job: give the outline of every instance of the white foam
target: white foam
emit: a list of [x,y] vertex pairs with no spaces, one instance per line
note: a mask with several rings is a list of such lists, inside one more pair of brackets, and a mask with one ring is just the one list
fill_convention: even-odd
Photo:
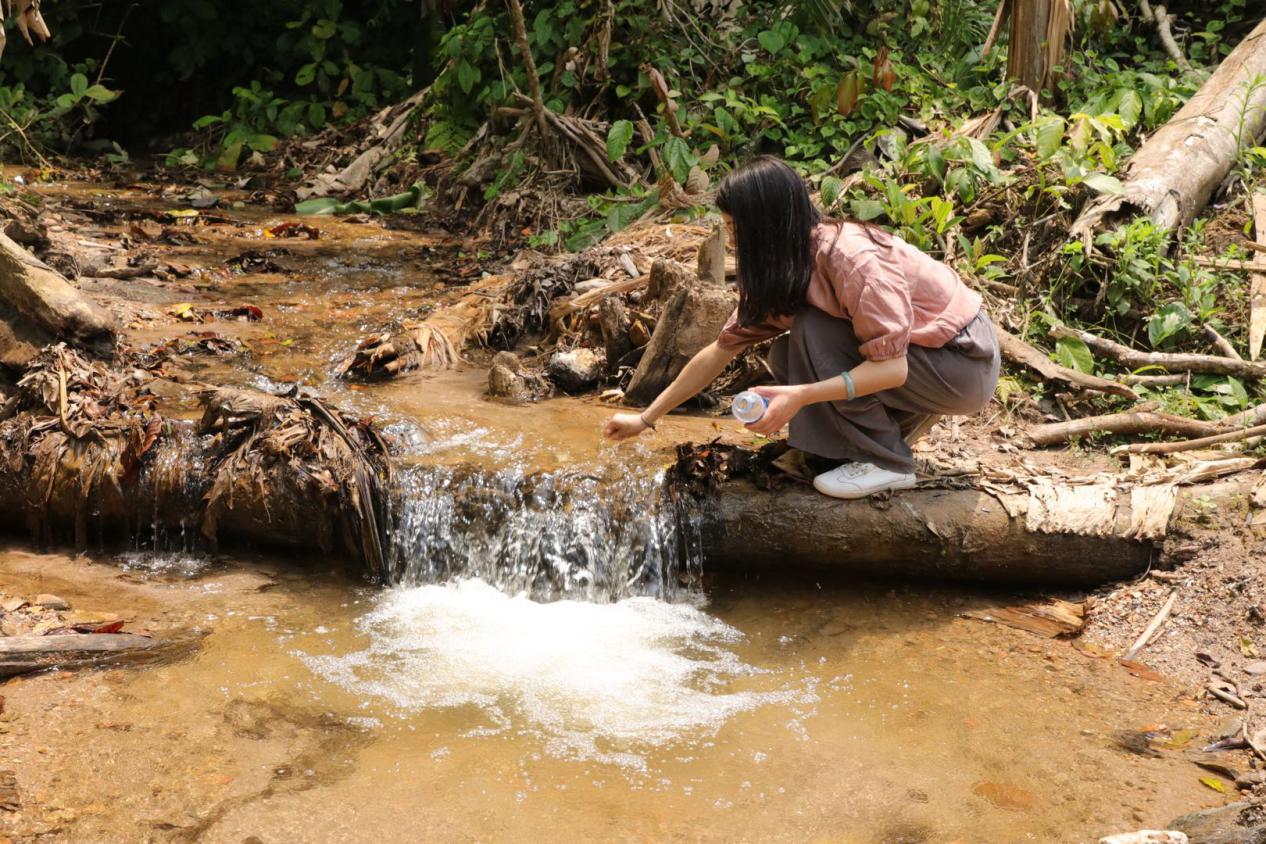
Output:
[[[765,673],[743,663],[731,648],[743,638],[737,630],[689,605],[639,598],[604,604],[572,601],[537,603],[524,596],[511,597],[476,579],[450,584],[391,590],[357,623],[372,640],[368,649],[340,656],[304,657],[309,666],[327,679],[358,694],[388,700],[404,715],[425,709],[474,705],[482,708],[494,723],[539,734],[551,752],[642,767],[646,750],[697,733],[711,734],[732,715],[768,703],[789,702],[801,696],[784,688],[772,691],[733,688],[739,679]],[[771,686],[768,676],[756,685]]]

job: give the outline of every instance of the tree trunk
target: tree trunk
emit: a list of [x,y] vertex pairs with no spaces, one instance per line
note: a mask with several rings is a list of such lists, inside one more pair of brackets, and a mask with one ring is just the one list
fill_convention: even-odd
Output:
[[1235,163],[1242,150],[1256,142],[1266,128],[1266,86],[1259,83],[1266,70],[1266,20],[1262,21],[1224,60],[1186,105],[1140,147],[1130,160],[1123,180],[1124,192],[1118,195],[1104,194],[1087,204],[1069,231],[1089,245],[1097,231],[1118,226],[1136,214],[1145,215],[1160,228],[1168,229],[1186,226],[1199,213]]
[[716,339],[735,306],[735,295],[729,288],[695,283],[682,286],[664,306],[650,340],[626,391],[626,399],[633,404],[648,405],[675,378],[694,355]]
[[1009,78],[1039,94],[1051,83],[1053,70],[1063,62],[1067,37],[1071,28],[1072,10],[1069,0],[1012,0],[1009,5],[1010,21],[1007,72]]
[[53,342],[64,341],[99,354],[107,354],[112,351],[115,339],[114,328],[108,315],[89,301],[63,277],[6,236],[0,233],[0,364],[18,371],[35,358],[43,346]]
[[704,548],[713,565],[775,567],[781,572],[794,568],[850,575],[872,575],[1072,586],[1089,586],[1130,577],[1146,570],[1155,550],[1153,543],[1126,537],[1130,517],[1123,513],[1112,521],[1111,532],[1100,535],[1030,529],[1026,517],[1012,515],[991,493],[973,490],[920,490],[898,493],[900,500],[881,508],[869,500],[839,501],[802,487],[766,492],[745,481],[728,481],[719,486],[705,515]]

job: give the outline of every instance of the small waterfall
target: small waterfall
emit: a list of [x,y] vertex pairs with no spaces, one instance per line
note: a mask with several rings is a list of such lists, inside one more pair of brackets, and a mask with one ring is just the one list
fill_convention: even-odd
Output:
[[476,577],[509,594],[524,593],[538,600],[569,599],[608,602],[638,595],[671,601],[683,597],[700,577],[700,516],[693,504],[666,491],[662,473],[643,473],[625,466],[605,465],[592,475],[573,471],[536,473],[514,468],[491,471],[448,466],[414,466],[402,472],[392,516],[391,554],[395,582],[406,587]]

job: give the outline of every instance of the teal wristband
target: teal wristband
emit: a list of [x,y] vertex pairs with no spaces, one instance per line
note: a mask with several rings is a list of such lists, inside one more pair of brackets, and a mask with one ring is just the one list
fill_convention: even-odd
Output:
[[856,391],[854,382],[849,371],[841,372],[841,377],[845,383],[847,394],[847,399],[852,400],[856,398]]

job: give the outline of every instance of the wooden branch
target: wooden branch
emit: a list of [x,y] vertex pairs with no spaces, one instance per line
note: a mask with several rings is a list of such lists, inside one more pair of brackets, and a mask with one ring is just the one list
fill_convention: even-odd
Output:
[[1058,423],[1045,424],[1032,427],[1025,433],[1036,446],[1048,446],[1096,433],[1119,435],[1133,435],[1155,433],[1194,437],[1202,437],[1221,430],[1220,426],[1171,414],[1148,411],[1127,412],[1080,418]]
[[981,49],[981,58],[983,59],[990,52],[996,43],[1008,13],[1011,0],[1000,0],[998,9],[996,13],[988,35]]
[[538,127],[544,137],[546,133],[545,110],[541,92],[539,76],[526,35],[526,28],[523,10],[519,0],[507,0],[518,46],[528,79],[533,109]]
[[1230,342],[1220,334],[1212,326],[1206,325],[1203,328],[1203,333],[1224,356],[1237,360],[1244,360],[1238,352]]
[[[1258,360],[1266,337],[1266,271],[1254,273],[1250,278],[1250,311],[1248,337],[1248,355],[1251,360]],[[1256,242],[1250,242],[1253,249],[1260,252],[1266,252],[1266,194],[1255,192],[1252,198]]]
[[1241,441],[1255,437],[1266,436],[1266,424],[1230,432],[1177,442],[1155,443],[1137,443],[1113,449],[1113,452],[1161,454],[1168,454],[1193,450],[1228,442]]
[[1266,424],[1266,404],[1262,404],[1243,412],[1226,417],[1218,423],[1224,428],[1238,428],[1249,427],[1261,424]]
[[1062,381],[1086,389],[1120,396],[1133,400],[1138,400],[1137,394],[1126,385],[1064,367],[1050,360],[1048,356],[1022,340],[997,326],[996,331],[1003,356],[1011,361],[1031,368],[1047,379]]
[[1176,373],[1178,374],[1154,375],[1141,375],[1127,374],[1122,377],[1122,382],[1132,386],[1145,386],[1156,387],[1179,386],[1188,383],[1190,378],[1190,373]]
[[1142,352],[1085,331],[1076,331],[1060,325],[1051,330],[1054,336],[1080,339],[1093,349],[1132,369],[1154,366],[1174,371],[1237,376],[1252,379],[1266,378],[1266,362],[1252,362],[1211,355],[1152,353]]
[[1184,73],[1190,73],[1193,69],[1174,39],[1171,27],[1173,16],[1169,14],[1164,6],[1158,4],[1153,10],[1153,16],[1162,44],[1167,52]]
[[572,299],[563,302],[551,309],[550,316],[551,322],[554,323],[574,313],[587,309],[601,300],[606,296],[611,294],[628,292],[646,284],[650,277],[648,273],[609,284],[584,293]]
[[1177,598],[1177,590],[1173,590],[1166,601],[1141,634],[1123,656],[1122,659],[1131,660],[1144,648],[1170,615]]
[[664,77],[658,70],[649,64],[642,64],[641,69],[648,77],[664,109],[666,119],[669,125],[670,131],[674,136],[685,139],[686,135],[679,124],[676,112],[677,108],[676,102],[670,96],[670,90]]
[[1266,273],[1266,263],[1260,262],[1235,259],[1200,256],[1189,256],[1185,259],[1198,266],[1202,266],[1228,270],[1237,270],[1258,273]]

